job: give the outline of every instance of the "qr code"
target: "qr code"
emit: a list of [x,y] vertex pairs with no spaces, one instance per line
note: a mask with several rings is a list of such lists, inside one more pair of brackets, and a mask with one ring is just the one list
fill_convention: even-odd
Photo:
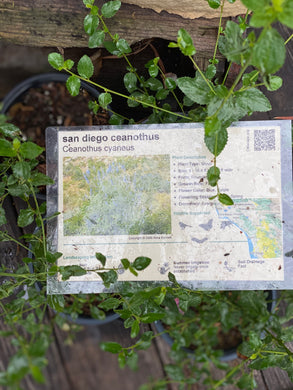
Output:
[[264,130],[254,130],[254,150],[257,151],[271,151],[276,149],[275,130],[273,129],[268,129]]

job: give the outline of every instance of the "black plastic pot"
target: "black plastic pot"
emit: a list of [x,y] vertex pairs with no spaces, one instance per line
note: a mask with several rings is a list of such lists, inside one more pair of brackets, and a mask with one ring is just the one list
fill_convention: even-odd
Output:
[[[54,83],[63,83],[65,84],[69,76],[65,74],[52,72],[52,73],[39,74],[26,79],[15,86],[4,98],[2,103],[3,103],[1,114],[8,114],[10,108],[15,104],[22,101],[26,93],[32,88],[36,88],[40,87],[45,84]],[[88,92],[90,96],[94,99],[98,99],[99,93],[96,89],[89,84],[81,80],[81,87]],[[46,201],[46,195],[38,192],[37,197],[40,201]],[[44,124],[44,138],[45,136],[45,130],[48,124]]]
[[[155,327],[158,333],[162,333],[162,337],[170,347],[173,345],[174,341],[171,336],[167,333],[165,333],[166,329],[161,321],[155,321]],[[233,348],[231,349],[223,350],[223,354],[220,359],[221,361],[226,362],[236,359],[238,357],[237,352],[237,348]],[[273,290],[269,290],[268,293],[269,293],[268,300],[267,308],[269,312],[273,312],[276,304],[277,296],[277,291]],[[193,355],[194,351],[188,348],[183,347],[182,349],[191,355]]]
[[[53,82],[61,82],[66,83],[69,76],[65,74],[52,72],[53,73],[49,73],[39,74],[26,79],[18,84],[5,96],[3,100],[3,104],[1,112],[3,114],[7,114],[11,106],[16,103],[21,101],[24,94],[31,88],[39,87],[43,84]],[[99,92],[93,87],[87,83],[81,80],[81,88],[85,89],[93,98],[98,98]]]

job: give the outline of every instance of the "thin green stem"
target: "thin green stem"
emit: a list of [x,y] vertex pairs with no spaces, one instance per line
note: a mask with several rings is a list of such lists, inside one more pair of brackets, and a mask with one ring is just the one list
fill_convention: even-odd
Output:
[[225,0],[223,0],[221,4],[220,15],[218,30],[217,38],[214,50],[213,58],[213,62],[215,62],[217,49],[218,47],[219,40],[222,28],[222,22],[223,12]]
[[286,40],[284,44],[287,45],[292,38],[293,38],[293,34],[291,34],[291,36]]
[[141,104],[160,111],[176,116],[181,118],[186,119],[191,121],[192,119],[188,116],[176,113],[173,112],[157,106],[155,105],[127,95],[118,92],[105,87],[89,79],[87,79],[78,75],[67,69],[63,69],[65,70],[71,75],[72,75],[79,78],[79,79],[91,84],[98,88],[102,89],[102,90],[123,98],[129,100],[134,101]]
[[189,57],[192,62],[194,66],[201,76],[206,83],[213,94],[216,95],[216,92],[215,92],[213,87],[211,83],[206,77],[199,67],[195,61],[192,56],[189,56]]

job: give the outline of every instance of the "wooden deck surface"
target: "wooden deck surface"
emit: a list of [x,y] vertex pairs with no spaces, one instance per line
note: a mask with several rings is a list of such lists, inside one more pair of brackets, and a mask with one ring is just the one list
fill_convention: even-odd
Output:
[[[122,321],[116,320],[115,322],[99,327],[86,327],[79,333],[71,346],[63,344],[66,334],[55,328],[53,342],[49,350],[48,358],[49,364],[45,371],[47,381],[45,385],[38,385],[27,378],[22,386],[23,390],[107,390],[111,389],[132,390],[138,390],[139,386],[147,381],[149,377],[160,378],[163,374],[163,363],[168,361],[167,353],[169,348],[163,340],[158,338],[149,350],[140,352],[139,369],[136,373],[127,369],[119,370],[116,356],[99,350],[99,342],[104,341],[119,341],[125,346],[131,344],[129,330],[124,329]],[[254,116],[253,119],[271,119],[276,116],[284,116],[293,115],[293,101],[292,97],[293,85],[292,71],[293,67],[293,47],[292,42],[287,45],[288,54],[286,63],[280,74],[284,79],[284,85],[280,91],[270,96],[273,108],[271,112]],[[293,384],[288,378],[287,374],[280,369],[274,368],[255,373],[258,385],[257,390],[293,390]],[[17,261],[18,249],[12,243],[0,243],[0,260],[2,264],[6,264]],[[9,357],[13,352],[13,347],[8,340],[0,338],[0,370],[6,367]],[[13,234],[17,234],[15,205],[10,199],[5,206],[9,223],[4,228]],[[282,27],[281,31],[284,36],[288,37],[292,32]],[[192,390],[202,390],[201,385],[193,385]],[[5,328],[0,316],[0,330]],[[228,385],[225,390],[237,390]],[[48,310],[47,318],[49,319],[51,314]],[[215,375],[220,374],[215,370]],[[232,360],[231,365],[236,364]],[[13,73],[11,77],[13,83]]]

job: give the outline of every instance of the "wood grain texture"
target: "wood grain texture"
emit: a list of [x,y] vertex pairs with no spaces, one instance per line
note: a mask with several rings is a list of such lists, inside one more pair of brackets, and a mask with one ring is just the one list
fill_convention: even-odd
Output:
[[[83,19],[87,12],[81,0],[66,0],[62,1],[56,0],[45,1],[41,0],[16,0],[12,1],[0,0],[0,38],[21,45],[49,47],[87,47],[87,37],[83,30]],[[208,56],[212,53],[217,33],[218,19],[185,19],[179,16],[170,14],[166,12],[158,13],[149,9],[143,9],[137,6],[127,4],[123,4],[120,10],[115,17],[107,21],[110,29],[115,33],[119,34],[121,38],[126,38],[131,44],[147,38],[158,37],[170,40],[176,40],[178,30],[183,27],[190,33],[193,38],[199,54],[205,52]],[[101,0],[97,4],[102,4]]]

